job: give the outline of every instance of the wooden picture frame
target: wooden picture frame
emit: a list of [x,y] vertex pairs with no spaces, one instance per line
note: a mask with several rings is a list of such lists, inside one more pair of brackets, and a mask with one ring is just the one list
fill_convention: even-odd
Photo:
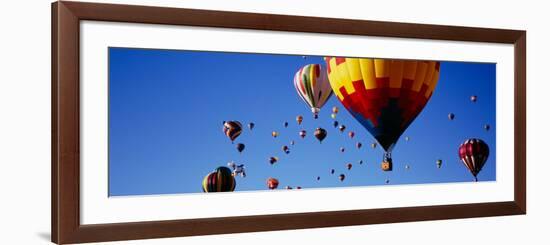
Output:
[[[231,233],[297,229],[432,220],[511,215],[526,214],[526,31],[386,22],[263,14],[122,5],[73,2],[63,2],[52,3],[52,137],[51,202],[52,212],[51,227],[52,241],[59,244],[186,236]],[[211,27],[335,34],[459,41],[467,41],[514,44],[515,141],[514,164],[514,201],[505,202],[411,207],[305,213],[196,219],[90,225],[82,225],[80,221],[80,151],[79,32],[79,21],[86,20]]]

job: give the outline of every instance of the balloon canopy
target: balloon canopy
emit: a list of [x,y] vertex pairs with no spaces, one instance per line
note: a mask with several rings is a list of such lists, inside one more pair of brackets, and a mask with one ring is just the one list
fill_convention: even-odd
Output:
[[471,173],[474,177],[475,181],[477,181],[477,176],[485,164],[488,158],[489,154],[489,147],[483,140],[479,139],[472,138],[467,140],[459,146],[459,157],[463,163]]
[[401,135],[419,114],[430,98],[436,86],[439,79],[440,63],[435,61],[353,58],[333,57],[325,57],[328,75],[331,86],[338,99],[357,121],[370,132],[386,152],[385,158],[391,159],[391,150]]
[[231,192],[235,190],[236,184],[235,178],[233,177],[231,169],[227,167],[223,166],[219,167],[209,174],[204,177],[202,184],[202,188],[203,192]]
[[328,81],[327,74],[324,68],[319,64],[308,64],[297,71],[295,75],[293,80],[295,88],[297,92],[300,97],[310,108],[316,119],[320,110],[333,93],[330,85]]

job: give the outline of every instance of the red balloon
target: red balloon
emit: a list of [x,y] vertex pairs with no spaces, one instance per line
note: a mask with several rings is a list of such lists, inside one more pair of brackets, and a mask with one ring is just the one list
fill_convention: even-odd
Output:
[[474,177],[475,181],[477,181],[477,176],[483,167],[489,155],[489,147],[483,140],[479,139],[472,138],[467,140],[459,146],[459,156],[464,165],[465,165]]

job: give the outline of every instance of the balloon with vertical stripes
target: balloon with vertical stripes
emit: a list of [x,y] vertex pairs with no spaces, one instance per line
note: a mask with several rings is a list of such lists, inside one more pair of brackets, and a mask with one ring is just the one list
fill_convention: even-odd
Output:
[[207,193],[214,192],[233,192],[236,186],[236,181],[232,173],[231,169],[223,166],[219,167],[212,172],[205,176],[202,183],[202,188],[203,192]]
[[489,155],[489,147],[484,141],[480,139],[473,138],[467,140],[459,146],[459,157],[465,166],[470,172],[474,176],[474,180],[477,181],[477,174],[481,171],[487,160]]

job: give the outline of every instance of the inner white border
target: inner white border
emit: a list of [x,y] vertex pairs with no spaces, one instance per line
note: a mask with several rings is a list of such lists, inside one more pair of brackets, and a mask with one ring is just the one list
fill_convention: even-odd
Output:
[[[91,224],[234,216],[328,211],[434,205],[506,201],[513,200],[513,176],[514,116],[512,108],[514,104],[513,77],[514,66],[513,45],[464,42],[442,41],[299,33],[176,26],[82,21],[80,27],[81,136],[81,182],[80,203],[82,224]],[[497,62],[497,151],[497,181],[493,182],[359,187],[286,191],[269,191],[203,194],[187,194],[125,197],[108,197],[108,50],[108,46],[167,49],[223,51],[267,53],[369,57],[488,62]]]

